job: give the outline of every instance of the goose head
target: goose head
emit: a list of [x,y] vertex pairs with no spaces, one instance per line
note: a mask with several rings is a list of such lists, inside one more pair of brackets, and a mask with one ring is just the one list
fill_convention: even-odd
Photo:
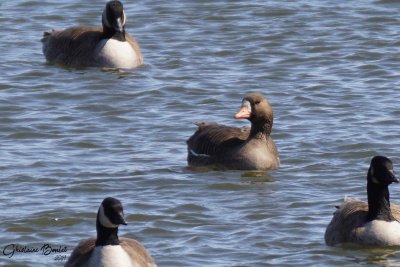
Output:
[[239,112],[234,115],[234,118],[239,119],[248,119],[252,124],[250,133],[249,137],[268,137],[272,131],[273,119],[273,111],[271,105],[265,97],[259,93],[250,93],[243,98],[241,107]]
[[123,208],[121,202],[117,199],[110,197],[108,197],[104,199],[99,208],[98,214],[97,216],[98,224],[105,228],[118,228],[119,225],[127,225],[127,224],[124,218]]
[[103,31],[107,38],[112,38],[121,41],[125,41],[125,32],[126,16],[121,2],[117,0],[112,0],[107,3],[104,9],[102,16]]
[[245,96],[242,101],[242,104],[238,113],[236,113],[234,117],[237,119],[247,119],[254,123],[260,121],[271,121],[271,126],[273,119],[273,113],[271,105],[265,97],[259,93],[250,93]]
[[398,183],[399,181],[397,177],[395,175],[393,169],[393,165],[391,160],[383,156],[375,156],[371,161],[370,167],[368,171],[367,178],[368,183],[371,184],[385,186],[391,185],[389,184],[393,183]]

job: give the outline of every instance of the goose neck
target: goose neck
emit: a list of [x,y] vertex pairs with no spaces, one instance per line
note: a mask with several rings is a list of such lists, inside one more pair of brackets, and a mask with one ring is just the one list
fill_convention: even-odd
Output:
[[98,219],[97,218],[96,227],[97,233],[96,246],[115,245],[119,245],[118,232],[118,227],[114,228],[108,228],[101,225]]
[[367,218],[368,221],[377,220],[382,220],[390,222],[391,221],[396,221],[391,212],[390,205],[388,185],[375,184],[369,181],[367,185],[368,201],[368,208],[369,206]]

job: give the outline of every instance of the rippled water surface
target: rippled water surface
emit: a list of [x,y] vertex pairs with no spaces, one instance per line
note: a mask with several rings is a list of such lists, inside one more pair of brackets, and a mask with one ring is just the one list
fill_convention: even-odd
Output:
[[[332,248],[324,245],[323,234],[336,205],[345,195],[366,199],[366,174],[371,156],[382,153],[393,160],[396,169],[400,169],[399,141],[400,33],[400,2],[390,1],[124,1],[128,18],[127,31],[137,37],[145,58],[145,66],[135,70],[65,69],[46,64],[42,54],[40,40],[43,31],[80,24],[99,25],[105,1],[86,1],[16,0],[0,2],[0,149],[0,241],[0,264],[14,266],[60,266],[79,240],[95,235],[95,218],[98,206],[104,197],[113,196],[122,200],[129,225],[120,228],[120,235],[138,239],[148,248],[159,266],[296,266],[400,266],[398,249]],[[275,111],[273,137],[280,151],[281,169],[269,172],[209,171],[187,169],[185,140],[197,129],[193,122],[207,120],[240,127],[250,123],[232,119],[245,93],[258,90],[267,96]],[[49,244],[54,248],[67,247],[67,251],[43,256],[43,251],[9,253],[11,244],[33,249]],[[393,202],[400,203],[400,187],[394,184],[390,189]]]

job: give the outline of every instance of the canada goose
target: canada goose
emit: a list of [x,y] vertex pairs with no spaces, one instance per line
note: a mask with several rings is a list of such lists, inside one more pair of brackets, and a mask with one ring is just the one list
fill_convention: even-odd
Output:
[[224,169],[253,170],[264,170],[278,168],[280,164],[277,148],[270,136],[273,123],[273,114],[272,107],[264,96],[259,93],[250,93],[243,98],[240,110],[234,117],[237,119],[248,119],[251,123],[251,128],[239,128],[204,122],[197,123],[198,129],[187,141],[188,149],[188,154],[187,161],[190,166],[205,166],[209,165]]
[[116,0],[112,0],[107,3],[102,14],[102,28],[97,27],[81,26],[73,27],[59,31],[45,32],[42,39],[43,47],[43,52],[48,62],[64,66],[73,67],[99,67],[122,68],[134,68],[143,64],[143,58],[138,44],[135,39],[125,32],[126,18],[122,3]]
[[325,241],[327,245],[334,245],[344,243],[353,243],[369,245],[387,246],[400,245],[400,205],[390,205],[388,186],[393,182],[398,183],[399,181],[394,175],[392,162],[388,158],[381,156],[375,156],[372,160],[367,175],[367,188],[368,202],[350,198],[345,198],[344,203],[336,210],[332,219],[325,232]]
[[138,241],[127,238],[118,238],[118,226],[127,224],[124,218],[123,209],[121,202],[115,198],[109,197],[103,200],[98,210],[96,222],[97,238],[93,238],[81,241],[73,251],[64,267],[81,267],[81,266],[96,267],[157,267],[150,255],[142,245]]

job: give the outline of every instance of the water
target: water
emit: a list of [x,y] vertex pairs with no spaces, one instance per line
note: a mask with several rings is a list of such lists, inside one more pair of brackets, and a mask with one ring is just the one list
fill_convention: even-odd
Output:
[[[384,154],[393,160],[396,169],[400,168],[400,157],[397,153],[400,111],[398,105],[400,80],[399,63],[400,4],[395,1],[205,1],[124,1],[128,18],[127,29],[140,43],[146,64],[143,68],[127,71],[88,69],[64,69],[46,64],[41,51],[40,39],[43,31],[80,24],[99,25],[104,1],[55,1],[18,0],[1,2],[0,29],[0,139],[0,203],[1,239],[0,264],[10,266],[60,266],[79,240],[95,235],[95,218],[98,205],[108,195],[122,200],[129,225],[120,228],[120,235],[138,239],[148,248],[159,266],[356,266],[400,266],[399,253],[396,249],[332,248],[324,245],[323,234],[335,208],[345,195],[365,199],[366,172],[372,155]],[[279,170],[267,172],[211,171],[196,171],[186,168],[186,140],[196,129],[193,122],[204,120],[239,126],[249,125],[247,121],[235,121],[232,116],[238,110],[243,96],[249,91],[259,91],[267,96],[275,111],[273,137],[279,149],[282,165]],[[48,243],[54,248],[67,247],[67,251],[43,256],[43,251],[6,255],[11,243],[37,249]],[[390,189],[393,202],[400,203],[400,187],[394,184]]]

